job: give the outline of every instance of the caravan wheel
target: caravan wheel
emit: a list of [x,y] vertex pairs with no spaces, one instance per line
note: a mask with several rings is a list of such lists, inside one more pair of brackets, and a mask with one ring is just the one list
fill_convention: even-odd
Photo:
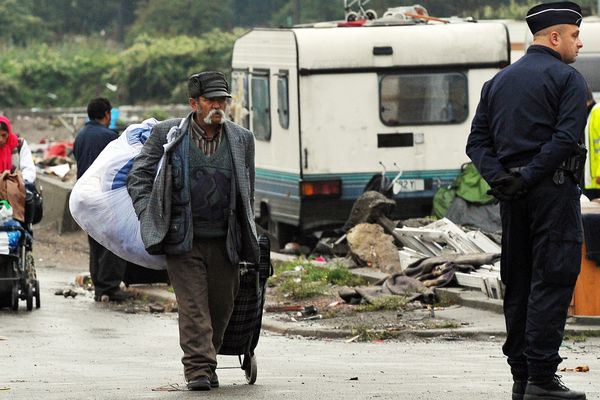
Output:
[[277,251],[284,247],[288,242],[292,240],[296,231],[296,227],[291,225],[275,221],[271,217],[267,203],[262,203],[260,209],[260,217],[257,219],[257,223],[266,230],[271,241],[271,248],[273,251]]
[[269,220],[268,231],[272,238],[275,239],[275,243],[272,243],[272,249],[276,251],[282,249],[289,242],[293,239],[296,228],[293,226],[283,223]]

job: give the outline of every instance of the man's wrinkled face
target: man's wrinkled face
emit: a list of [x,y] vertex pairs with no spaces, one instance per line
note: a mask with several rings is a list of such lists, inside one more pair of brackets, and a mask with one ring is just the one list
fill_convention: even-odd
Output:
[[228,102],[228,97],[224,97],[206,98],[202,96],[196,99],[190,99],[190,104],[196,113],[198,119],[208,125],[216,125],[223,124],[226,118],[225,110]]

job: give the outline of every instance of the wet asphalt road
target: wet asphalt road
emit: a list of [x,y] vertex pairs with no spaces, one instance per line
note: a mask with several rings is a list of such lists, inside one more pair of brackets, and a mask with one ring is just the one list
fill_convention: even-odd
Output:
[[[351,343],[294,338],[265,334],[257,347],[258,377],[255,385],[246,385],[243,371],[236,369],[220,369],[221,388],[210,392],[152,391],[170,384],[184,385],[177,335],[177,323],[175,314],[126,314],[82,296],[72,299],[54,295],[54,291],[73,279],[74,272],[47,268],[37,268],[42,286],[42,309],[27,312],[23,301],[18,313],[0,309],[0,400],[9,399],[189,399],[203,397],[219,399],[460,399],[509,399],[510,383],[504,357],[500,354],[501,339],[492,337],[487,341],[451,341],[439,339],[376,343]],[[568,368],[584,364],[590,367],[589,373],[564,373],[566,383],[588,392],[588,399],[600,399],[600,339],[589,339],[585,342],[566,345],[561,354],[569,358],[562,364]],[[220,357],[219,366],[238,367],[236,357]]]

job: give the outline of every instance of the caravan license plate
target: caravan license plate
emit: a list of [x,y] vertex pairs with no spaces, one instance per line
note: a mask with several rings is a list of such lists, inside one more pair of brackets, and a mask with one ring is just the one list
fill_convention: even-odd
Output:
[[393,194],[397,194],[401,192],[407,192],[422,191],[425,189],[424,180],[422,179],[399,179],[394,183],[393,188]]

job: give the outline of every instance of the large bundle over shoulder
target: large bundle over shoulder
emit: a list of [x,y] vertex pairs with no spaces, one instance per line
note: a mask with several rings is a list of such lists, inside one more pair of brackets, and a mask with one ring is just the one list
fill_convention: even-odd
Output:
[[140,233],[140,225],[134,210],[132,202],[127,191],[127,176],[133,164],[133,160],[140,152],[143,145],[150,134],[153,126],[159,122],[154,119],[148,119],[139,124],[135,124],[128,127],[119,138],[109,143],[89,168],[76,183],[72,191],[69,202],[70,211],[76,222],[93,238],[102,245],[123,259],[153,269],[166,269],[166,261],[164,256],[148,255],[143,244]]

